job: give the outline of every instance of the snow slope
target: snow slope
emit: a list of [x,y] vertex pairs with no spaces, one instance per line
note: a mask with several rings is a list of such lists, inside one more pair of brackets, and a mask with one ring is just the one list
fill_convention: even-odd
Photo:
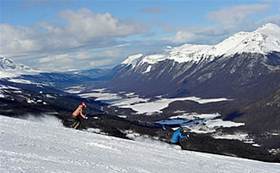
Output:
[[0,116],[0,172],[5,173],[14,173],[23,172],[30,173],[37,172],[44,173],[48,172],[65,173],[72,172],[87,173],[91,172],[106,173],[168,173],[180,173],[184,172],[201,173],[223,172],[224,173],[238,173],[242,172],[253,173],[280,173],[280,163],[267,163],[263,162],[223,156],[187,151],[183,151],[173,146],[157,142],[151,142],[132,141],[91,133],[60,127],[56,127],[41,123]]
[[280,28],[277,24],[268,23],[258,28],[254,31],[250,32],[239,32],[230,37],[215,45],[204,45],[184,44],[184,45],[172,48],[162,54],[159,54],[143,56],[142,54],[133,55],[128,57],[122,64],[132,65],[133,68],[144,63],[153,64],[165,60],[174,60],[175,62],[182,63],[187,62],[198,63],[202,61],[213,61],[216,57],[225,56],[230,56],[235,54],[248,53],[255,53],[266,54],[274,51],[276,52],[280,52]]

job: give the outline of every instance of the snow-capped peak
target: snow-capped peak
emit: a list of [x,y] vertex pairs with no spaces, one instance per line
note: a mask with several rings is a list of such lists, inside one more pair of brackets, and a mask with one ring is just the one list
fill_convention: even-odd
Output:
[[248,53],[255,53],[266,54],[270,52],[280,52],[280,28],[277,24],[268,23],[258,28],[254,31],[250,32],[239,32],[230,37],[215,45],[202,45],[186,44],[166,50],[163,54],[159,54],[144,56],[141,54],[130,56],[121,64],[132,64],[134,68],[138,63],[141,64],[145,63],[152,64],[168,59],[181,63],[185,62],[189,62],[198,63],[202,61],[211,61],[217,57],[224,56],[230,56],[235,54]]
[[20,64],[21,65],[16,64],[13,60],[3,57],[0,57],[0,70],[5,71],[12,71],[16,70],[20,71],[27,70],[31,70],[31,68],[27,66],[22,65]]
[[274,51],[280,52],[280,27],[274,24],[269,23],[269,24],[264,25],[256,30],[252,32],[241,32],[237,33],[218,44],[214,46],[212,50],[208,53],[218,56],[223,55],[231,55],[239,53],[256,53],[265,54]]
[[0,57],[0,78],[5,78],[9,77],[9,78],[18,76],[24,74],[32,74],[39,73],[39,71],[37,70],[32,69],[29,67],[21,64],[17,64],[12,60],[4,57]]
[[[277,25],[272,23],[268,23],[258,28],[256,31],[261,33],[269,35],[273,35],[273,34],[277,33],[279,34],[280,32],[280,27]],[[278,36],[279,39],[279,35]]]
[[139,59],[140,58],[144,55],[142,54],[136,54],[134,55],[128,56],[127,59],[126,59],[120,64],[124,64],[131,65],[134,67],[137,63]]

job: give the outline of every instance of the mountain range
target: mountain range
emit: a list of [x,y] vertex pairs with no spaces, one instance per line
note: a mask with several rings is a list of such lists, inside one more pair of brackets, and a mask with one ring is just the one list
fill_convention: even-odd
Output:
[[231,120],[237,122],[242,122],[246,124],[242,129],[252,134],[263,145],[268,147],[277,145],[279,148],[279,136],[265,135],[268,133],[279,132],[280,107],[279,103],[280,77],[280,26],[269,23],[251,32],[239,32],[215,45],[195,45],[187,44],[177,47],[171,48],[161,53],[149,55],[138,54],[130,56],[119,65],[114,68],[116,72],[112,80],[108,82],[107,87],[114,91],[122,91],[133,92],[148,97],[153,97],[157,96],[166,97],[178,97],[193,96],[205,98],[217,98],[221,97],[231,99],[232,101],[225,103],[210,104],[209,106],[199,105],[191,107],[189,102],[185,102],[177,103],[175,107],[181,110],[192,111],[204,113],[214,112],[218,112],[222,114],[224,120]]
[[[160,54],[148,55],[137,54],[129,57],[115,68],[117,72],[111,84],[112,89],[121,90],[127,90],[150,96],[165,95],[170,97],[174,96],[197,95],[195,96],[214,97],[245,98],[252,97],[256,98],[264,96],[279,88],[280,78],[279,72],[280,58],[280,30],[279,26],[272,24],[267,24],[252,32],[241,32],[234,35],[215,45],[193,45],[187,44],[173,48]],[[258,90],[258,94],[256,94],[256,89]]]

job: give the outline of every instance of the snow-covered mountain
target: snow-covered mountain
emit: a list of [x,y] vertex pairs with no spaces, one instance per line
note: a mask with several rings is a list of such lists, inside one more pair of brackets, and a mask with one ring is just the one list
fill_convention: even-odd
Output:
[[[215,45],[193,45],[187,44],[173,48],[160,54],[148,55],[138,54],[129,57],[120,65],[115,68],[117,72],[113,81],[112,86],[120,90],[126,90],[137,91],[142,94],[155,95],[187,95],[191,93],[215,96],[227,96],[234,97],[241,94],[234,92],[232,86],[239,84],[243,86],[254,81],[258,81],[267,80],[266,75],[274,75],[279,72],[280,66],[280,27],[274,24],[269,23],[259,28],[252,32],[240,32]],[[223,91],[218,93],[210,89],[212,94],[205,94],[211,85],[216,88],[218,82]],[[206,89],[202,86],[208,86]],[[278,77],[274,79],[278,81]],[[227,84],[227,86],[221,87]]]
[[[215,45],[193,45],[187,44],[177,47],[172,48],[159,54],[151,55],[138,54],[127,58],[123,63],[115,67],[116,72],[114,78],[106,87],[114,91],[120,91],[133,92],[139,95],[146,96],[178,97],[193,96],[204,98],[228,98],[233,100],[226,104],[216,104],[203,107],[187,103],[177,103],[175,109],[200,112],[220,112],[225,120],[227,119],[245,123],[244,129],[248,132],[256,135],[261,144],[269,143],[279,146],[276,138],[272,140],[263,137],[266,132],[271,131],[279,131],[278,114],[280,111],[278,104],[270,104],[271,98],[279,98],[280,80],[280,27],[274,24],[267,24],[251,32],[239,32],[219,43]],[[263,107],[262,111],[255,111],[259,107]],[[267,106],[259,106],[263,104]],[[267,122],[264,125],[263,121]]]
[[145,172],[154,173],[160,172],[165,173],[176,173],[189,172],[198,173],[207,172],[212,173],[216,172],[233,173],[245,172],[266,173],[279,172],[280,168],[280,163],[268,163],[257,161],[196,152],[188,151],[182,151],[174,146],[149,140],[143,141],[134,141],[105,136],[97,134],[69,129],[58,126],[54,119],[48,118],[48,121],[43,121],[43,123],[17,119],[0,116],[0,148],[1,158],[0,171],[13,173],[20,172],[79,172],[115,173],[120,172],[141,173]]
[[31,68],[24,65],[20,65],[16,64],[13,60],[3,57],[0,57],[0,70],[3,71],[30,71],[31,69]]
[[17,77],[21,75],[32,75],[40,73],[40,71],[38,70],[33,69],[27,66],[21,64],[17,64],[12,60],[8,58],[2,57],[0,57],[0,78],[12,78]]
[[198,63],[204,60],[212,61],[216,58],[223,56],[231,56],[237,54],[248,53],[252,53],[267,54],[271,52],[280,52],[280,26],[273,24],[269,23],[265,25],[252,32],[241,32],[237,33],[221,42],[215,45],[199,45],[185,44],[181,46],[173,48],[162,54],[149,55],[145,56],[142,54],[138,54],[130,56],[121,64],[132,65],[133,68],[138,65],[146,63],[150,64],[154,64],[161,61],[168,60],[174,60],[175,62],[182,63],[189,62]]
[[[74,85],[78,82],[82,81],[81,76],[83,75],[75,75],[71,73],[48,73],[33,69],[24,65],[19,65],[10,59],[2,57],[0,59],[0,114],[10,116],[25,116],[29,114],[34,114],[38,115],[46,113],[51,112],[63,119],[63,117],[68,117],[68,115],[77,104],[79,104],[82,98],[76,95],[63,91],[64,87],[70,85],[70,84]],[[95,110],[99,106],[97,102],[92,102],[94,108],[91,110]],[[82,80],[86,80],[90,78],[86,78]],[[61,85],[61,88],[56,86]]]

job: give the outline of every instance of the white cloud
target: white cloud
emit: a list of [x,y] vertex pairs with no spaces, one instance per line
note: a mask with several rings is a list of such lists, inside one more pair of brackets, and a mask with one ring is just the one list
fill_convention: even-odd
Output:
[[271,16],[267,17],[263,17],[256,20],[254,17],[256,15],[267,10],[272,5],[268,3],[261,3],[263,4],[258,4],[238,5],[220,9],[215,11],[208,12],[207,18],[211,20],[216,22],[208,27],[190,27],[182,28],[176,31],[175,35],[168,38],[168,40],[174,43],[192,43],[207,44],[216,43],[233,34],[240,31],[251,31],[255,29],[262,24],[270,22],[278,24],[280,23],[280,19],[279,15]]
[[196,39],[197,37],[197,36],[194,32],[185,30],[186,31],[178,31],[172,41],[178,43],[186,42],[187,41],[192,41]]
[[94,68],[97,67],[109,65],[111,64],[111,60],[109,59],[104,59],[106,58],[103,59],[95,60],[91,62],[90,61],[90,66]]
[[86,68],[90,68],[90,61],[101,66],[112,65],[112,63],[118,61],[115,59],[120,58],[121,49],[126,46],[126,43],[120,42],[119,39],[143,33],[147,31],[146,28],[139,24],[123,21],[122,21],[108,13],[96,13],[84,8],[76,11],[69,10],[63,11],[58,15],[59,17],[60,24],[53,24],[46,22],[41,22],[28,27],[9,25],[11,24],[0,24],[0,55],[10,57],[18,57],[19,63],[22,58],[21,63],[26,63],[42,70],[61,71],[74,68],[79,69]]
[[[129,23],[122,22],[113,16],[109,13],[101,13],[103,14],[94,13],[87,9],[80,9],[78,12],[69,10],[64,11],[59,15],[63,18],[68,22],[68,26],[62,30],[62,32],[73,35],[77,39],[81,42],[86,42],[96,38],[109,37],[116,37],[125,36],[138,33],[142,33],[143,29],[140,25]],[[61,30],[55,31],[56,32],[61,32]]]
[[21,52],[36,51],[41,49],[42,48],[38,43],[38,41],[33,39],[34,35],[34,33],[33,29],[26,27],[16,27],[6,24],[0,24],[0,34],[1,32],[0,41],[0,54],[4,55],[8,53],[14,52],[16,53]]
[[181,29],[176,32],[174,36],[169,37],[166,39],[174,43],[192,43],[209,44],[214,43],[224,37],[228,32],[229,31],[222,29],[224,28],[218,28],[214,26],[210,27],[193,27],[189,28]]
[[29,59],[37,59],[37,61],[36,62],[32,61],[32,62],[25,61],[26,63],[25,64],[31,63],[41,70],[50,71],[68,71],[72,69],[86,69],[98,67],[106,67],[114,65],[118,59],[122,57],[125,53],[126,48],[125,48],[121,46],[113,46],[115,47],[110,47],[99,49],[93,49],[89,48],[73,50],[68,52],[52,54],[46,54],[42,55],[39,57],[26,57]]
[[251,4],[247,5],[241,5],[233,6],[228,8],[224,8],[216,11],[213,11],[208,14],[208,18],[221,24],[225,27],[233,27],[243,22],[247,19],[248,16],[267,10],[269,6],[268,4]]
[[1,34],[0,41],[0,55],[12,56],[34,52],[35,51],[40,53],[58,51],[85,46],[100,47],[114,43],[116,38],[124,37],[141,33],[145,31],[144,27],[143,27],[138,24],[121,21],[109,13],[95,13],[87,9],[81,9],[77,11],[68,10],[61,12],[60,15],[62,22],[66,24],[63,26],[55,25],[45,22],[43,22],[32,27],[13,26],[8,24],[0,24],[0,30]]

